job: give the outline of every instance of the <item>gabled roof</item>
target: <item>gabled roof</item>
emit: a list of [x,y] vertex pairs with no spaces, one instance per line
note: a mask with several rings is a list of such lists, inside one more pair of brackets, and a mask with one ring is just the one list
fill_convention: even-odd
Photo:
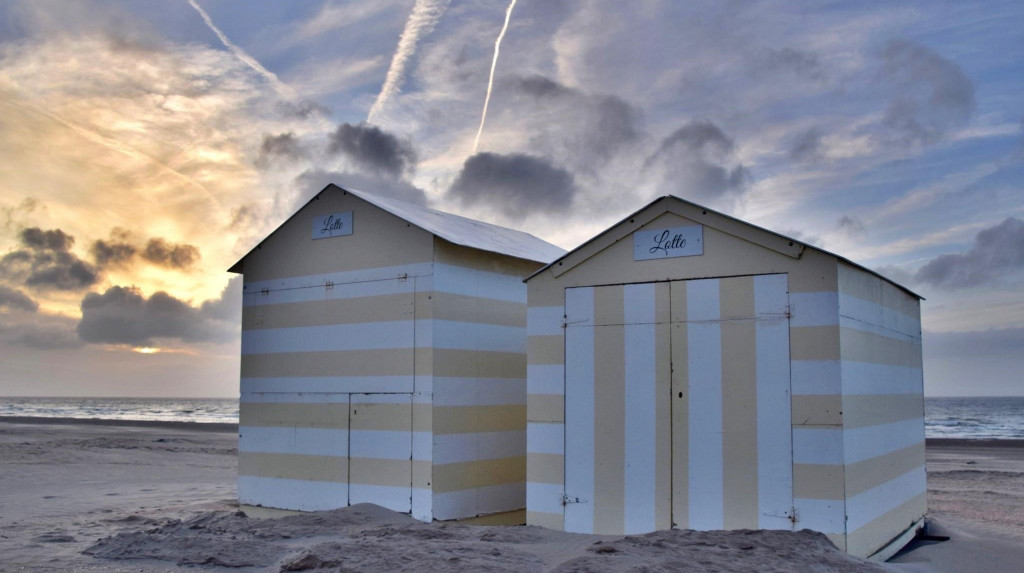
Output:
[[[526,278],[525,282],[557,265],[555,277],[578,265],[662,214],[666,212],[673,212],[672,203],[676,202],[702,215],[700,223],[799,260],[805,248],[821,252],[880,278],[919,299],[925,298],[906,287],[871,269],[836,254],[700,205],[673,195],[666,195],[657,198],[597,235],[549,263]],[[651,208],[663,201],[665,209],[657,210]],[[684,213],[676,213],[689,218],[695,218]],[[712,215],[710,220],[702,217]]]
[[[320,195],[329,191],[337,191],[349,193],[426,231],[449,242],[459,245],[527,260],[546,263],[564,254],[565,250],[527,233],[431,209],[418,205],[349,188],[343,188],[329,183],[325,188],[303,205],[299,211]],[[227,270],[231,272],[241,272],[241,263],[255,247]],[[296,215],[298,211],[284,222],[281,227]],[[260,243],[271,236],[273,232]]]

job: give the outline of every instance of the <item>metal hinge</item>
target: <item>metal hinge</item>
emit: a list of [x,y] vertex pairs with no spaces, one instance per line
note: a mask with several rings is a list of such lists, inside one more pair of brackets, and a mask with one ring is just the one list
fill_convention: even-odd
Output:
[[407,273],[403,273],[397,277],[399,282],[403,282],[407,281],[408,277],[408,275]]
[[590,501],[583,498],[577,497],[571,497],[567,495],[563,494],[561,501],[563,506],[573,503],[587,503]]

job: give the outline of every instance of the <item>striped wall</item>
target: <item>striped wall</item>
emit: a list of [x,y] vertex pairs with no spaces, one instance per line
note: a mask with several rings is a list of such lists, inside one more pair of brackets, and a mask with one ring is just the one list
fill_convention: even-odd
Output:
[[792,500],[790,422],[783,414],[789,409],[789,377],[786,275],[572,288],[566,290],[565,437],[565,490],[564,527],[567,531],[606,534],[640,533],[674,526],[694,529],[791,528]]
[[244,259],[243,315],[238,492],[240,503],[289,509],[317,510],[370,501],[424,520],[461,518],[525,507],[526,293],[522,280],[540,264],[457,246],[437,238],[355,198],[323,195],[324,205],[311,204],[304,209],[354,210],[354,235],[310,243],[308,219],[297,215]]
[[926,494],[923,383],[919,300],[878,277],[841,263],[838,270],[843,420],[848,551],[858,555],[870,555],[922,517],[926,511]]
[[522,278],[537,268],[537,264],[486,256],[479,252],[438,241],[435,283],[433,349],[433,514],[436,519],[453,519],[525,508],[526,433],[526,293]]

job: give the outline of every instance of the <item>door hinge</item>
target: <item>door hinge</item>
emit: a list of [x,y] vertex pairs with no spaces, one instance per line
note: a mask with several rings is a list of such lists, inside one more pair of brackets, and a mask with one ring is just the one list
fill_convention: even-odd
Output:
[[563,495],[561,499],[563,506],[570,504],[577,503],[588,503],[589,501],[583,498],[565,495]]

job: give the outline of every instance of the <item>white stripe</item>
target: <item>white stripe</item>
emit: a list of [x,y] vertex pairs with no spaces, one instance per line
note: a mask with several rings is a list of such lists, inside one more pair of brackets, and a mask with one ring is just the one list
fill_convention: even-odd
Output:
[[350,404],[411,404],[411,394],[389,393],[353,393],[350,397]]
[[563,423],[550,423],[528,422],[527,427],[527,451],[530,453],[553,454],[564,455],[564,450],[565,428]]
[[532,482],[527,482],[526,486],[527,504],[528,511],[562,514],[563,510],[562,502],[563,486],[559,484],[555,484]]
[[432,513],[432,501],[433,493],[431,489],[417,487],[412,489],[412,509],[411,513],[412,517],[420,521],[430,523],[434,517]]
[[565,373],[564,365],[527,365],[527,394],[553,394],[564,395]]
[[434,348],[495,351],[499,352],[526,353],[526,328],[520,327],[433,319],[434,328],[433,343]]
[[624,286],[624,361],[625,385],[624,408],[625,452],[624,530],[626,534],[651,532],[656,529],[656,400],[656,293],[654,283]]
[[578,498],[581,502],[568,504],[565,508],[565,532],[589,533],[593,532],[595,435],[594,354],[594,328],[573,325],[573,320],[583,324],[593,324],[594,288],[566,288],[566,307],[569,312],[570,324],[566,334],[566,442],[573,444],[565,453],[565,494],[574,500]]
[[806,498],[796,498],[793,503],[799,520],[795,523],[794,529],[808,529],[829,534],[843,534],[845,530],[845,519],[844,502],[840,500],[826,500]]
[[239,426],[238,451],[243,452],[274,453],[348,457],[348,432],[344,429],[285,427]]
[[843,361],[841,367],[844,392],[847,395],[906,394],[923,394],[923,372],[921,368],[894,365],[847,361]]
[[920,334],[905,334],[891,330],[879,325],[860,321],[843,316],[840,316],[840,326],[889,338],[906,342],[921,344],[921,339]]
[[839,323],[838,293],[834,291],[825,291],[821,292],[808,292],[790,293],[791,315],[790,323],[792,327],[834,326]]
[[241,378],[240,402],[245,403],[344,403],[348,401],[348,394],[355,392],[398,392],[407,393],[412,390],[412,376],[405,377],[353,377],[291,378]]
[[842,395],[841,360],[824,360],[820,361],[806,360],[791,360],[792,391],[793,395]]
[[919,317],[909,316],[883,305],[840,292],[838,301],[840,315],[856,321],[873,324],[889,331],[919,338],[921,333],[921,325]]
[[[248,282],[244,283],[243,298],[243,307],[264,305],[342,299],[408,293],[412,293],[418,282],[421,290],[430,290],[431,282],[428,277],[432,272],[432,263],[419,264],[297,277]],[[419,278],[400,279],[399,277],[406,274],[410,277],[425,275],[426,284]],[[324,286],[329,282],[334,284],[330,287]]]
[[[689,386],[689,528],[697,530],[721,529],[723,525],[723,442],[721,348],[721,330],[718,322],[690,322],[687,331]],[[717,279],[690,281],[687,285],[687,321],[717,321],[720,315],[719,283]]]
[[793,463],[809,464],[843,465],[843,442],[842,429],[838,427],[793,427]]
[[375,430],[350,430],[351,450],[350,457],[355,458],[364,458],[406,460],[410,459],[414,435],[421,432]]
[[441,406],[508,405],[523,405],[526,401],[526,381],[521,379],[463,378],[437,377],[434,381],[434,406]]
[[523,277],[473,269],[440,263],[434,263],[434,291],[471,296],[526,304],[527,296],[526,286],[522,281]]
[[844,454],[847,464],[851,464],[886,454],[924,441],[924,421],[922,417],[897,422],[844,430]]
[[402,486],[400,487],[350,483],[349,488],[349,504],[354,505],[360,503],[372,503],[398,512],[411,513],[411,502],[412,490],[411,486]]
[[267,329],[242,331],[241,351],[242,355],[294,352],[310,352],[387,349],[411,349],[413,345],[413,321],[395,321]]
[[239,475],[237,482],[238,499],[240,503],[274,508],[309,511],[329,510],[348,506],[348,484],[344,482],[325,482]]
[[527,325],[528,335],[559,335],[563,334],[563,325],[565,309],[564,306],[549,306],[545,307],[530,307],[527,312]]
[[428,349],[434,347],[435,326],[434,321],[430,319],[415,320],[414,335],[414,346],[417,348],[423,348]]
[[526,450],[526,431],[507,431],[505,432],[496,432],[434,435],[433,440],[434,453],[433,460],[435,467],[439,465],[525,456]]
[[755,324],[756,347],[757,423],[757,454],[759,529],[793,529],[788,516],[792,508],[792,424],[791,420],[789,328],[788,319],[777,310],[786,307],[787,275],[754,276],[754,303],[756,316],[774,316],[779,318],[757,320]]
[[451,492],[437,493],[433,495],[434,518],[441,520],[464,518],[480,515],[520,509],[526,504],[526,484],[521,482]]
[[916,496],[926,492],[926,469],[923,465],[893,479],[851,497],[847,501],[847,531],[854,532],[868,523]]
[[425,432],[412,432],[412,459],[418,461],[433,461],[433,436],[432,432],[427,431]]

